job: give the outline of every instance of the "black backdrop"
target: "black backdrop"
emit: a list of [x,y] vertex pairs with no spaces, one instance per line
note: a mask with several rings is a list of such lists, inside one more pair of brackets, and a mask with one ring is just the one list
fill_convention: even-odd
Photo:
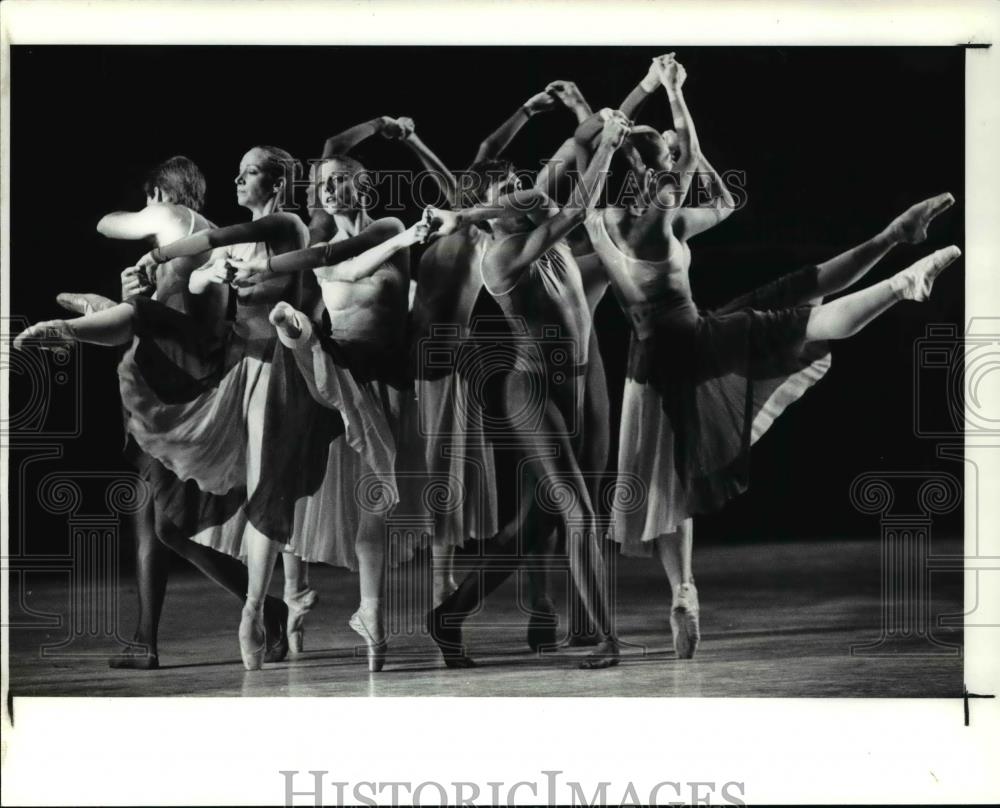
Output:
[[[413,116],[420,136],[454,169],[466,166],[484,136],[528,97],[554,78],[575,80],[594,108],[616,105],[644,74],[650,57],[674,48],[655,48],[478,48],[12,47],[12,102],[11,313],[33,321],[58,316],[53,294],[63,290],[91,290],[117,297],[119,271],[144,251],[141,245],[105,241],[93,227],[103,212],[142,206],[141,179],[146,168],[172,154],[186,154],[208,175],[208,216],[221,225],[247,219],[236,205],[232,183],[241,155],[257,142],[280,145],[301,159],[318,158],[327,135],[380,114]],[[870,274],[868,283],[885,277],[929,251],[953,243],[963,246],[964,53],[958,48],[704,48],[677,50],[688,71],[686,94],[705,151],[718,170],[745,170],[748,206],[693,243],[692,279],[698,303],[708,306],[806,262],[818,262],[871,236],[898,212],[921,198],[950,189],[959,203],[934,229],[926,246],[899,248]],[[781,417],[754,451],[752,490],[719,514],[699,520],[699,542],[876,536],[874,518],[854,512],[847,495],[851,481],[864,471],[953,468],[954,462],[935,459],[935,445],[913,434],[914,344],[929,323],[963,323],[963,275],[961,262],[944,274],[929,305],[901,304],[857,336],[834,347],[833,367],[824,380]],[[124,469],[113,351],[88,346],[83,349],[83,435],[64,446],[65,468]],[[507,152],[519,166],[533,169],[572,131],[571,113],[560,109],[532,120]],[[627,331],[610,295],[598,310],[597,322],[614,402],[620,398]],[[375,138],[358,155],[374,169],[417,168],[414,158],[398,144]],[[640,119],[660,128],[670,125],[668,105],[662,96],[649,100]],[[25,520],[32,518],[34,494],[14,490],[11,496],[26,498]],[[21,378],[12,377],[12,412],[24,391]],[[26,528],[33,549],[44,552],[46,537]],[[960,513],[954,513],[949,528],[960,531]],[[401,217],[411,222],[418,212],[415,206]]]

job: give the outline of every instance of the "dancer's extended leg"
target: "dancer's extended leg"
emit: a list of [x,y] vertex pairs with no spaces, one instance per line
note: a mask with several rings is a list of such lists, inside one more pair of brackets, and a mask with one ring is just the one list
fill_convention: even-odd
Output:
[[806,330],[806,337],[810,340],[829,340],[842,339],[853,335],[879,315],[901,300],[923,301],[929,297],[933,283],[941,271],[962,255],[958,247],[952,246],[937,251],[890,278],[867,288],[821,305],[811,311]]
[[57,347],[68,347],[77,342],[84,342],[108,346],[123,345],[133,337],[133,307],[127,304],[118,304],[110,308],[70,320],[56,320],[44,321],[31,326],[17,336],[13,344],[14,348],[21,349],[27,340],[44,340],[48,342],[63,343]]
[[818,265],[819,272],[817,280],[819,298],[839,292],[853,285],[896,245],[902,243],[916,244],[926,240],[928,226],[934,219],[952,206],[955,197],[946,193],[919,202],[900,215],[875,237],[833,258]]

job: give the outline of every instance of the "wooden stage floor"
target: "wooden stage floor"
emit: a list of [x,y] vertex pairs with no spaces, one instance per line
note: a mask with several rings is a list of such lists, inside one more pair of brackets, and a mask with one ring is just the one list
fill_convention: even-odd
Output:
[[[658,562],[621,558],[617,575],[618,634],[627,644],[621,666],[608,671],[584,672],[575,668],[585,649],[534,655],[525,645],[525,619],[515,605],[515,584],[508,581],[468,623],[466,641],[480,668],[448,671],[421,628],[423,614],[397,624],[385,670],[369,676],[346,622],[358,602],[356,577],[345,571],[313,567],[312,585],[320,591],[321,603],[309,616],[305,654],[248,674],[241,666],[236,637],[240,609],[237,601],[191,570],[180,570],[170,579],[160,634],[160,670],[151,672],[110,670],[105,660],[118,645],[113,637],[77,639],[60,649],[51,649],[70,634],[66,618],[60,627],[12,627],[10,634],[10,689],[12,696],[548,696],[827,697],[961,697],[963,684],[960,629],[935,627],[937,616],[962,611],[962,572],[935,572],[931,582],[932,637],[943,646],[906,642],[879,656],[852,655],[852,645],[877,641],[881,634],[881,549],[878,540],[696,547],[695,572],[701,599],[703,641],[695,660],[677,660],[670,646],[668,586]],[[51,577],[26,580],[27,590],[10,611],[15,624],[41,620],[38,615],[67,615],[69,598],[68,581]],[[121,637],[131,637],[136,611],[134,585],[128,573],[118,595],[118,623]],[[418,577],[412,564],[403,574],[393,573],[394,590],[419,598],[410,585]],[[960,541],[934,541],[935,554],[960,554]],[[272,590],[280,591],[280,568]]]

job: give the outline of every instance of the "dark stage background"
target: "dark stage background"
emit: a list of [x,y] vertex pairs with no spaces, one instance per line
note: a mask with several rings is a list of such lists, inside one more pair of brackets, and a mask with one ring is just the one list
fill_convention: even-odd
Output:
[[[301,159],[318,158],[326,136],[375,115],[413,116],[418,134],[454,169],[466,167],[482,138],[531,95],[555,79],[575,80],[593,107],[616,106],[645,73],[650,57],[674,48],[655,48],[344,48],[12,47],[12,105],[11,314],[33,321],[61,316],[53,298],[58,291],[95,291],[118,298],[118,272],[145,251],[144,246],[101,239],[94,224],[108,210],[141,208],[144,170],[174,153],[192,157],[208,176],[208,216],[219,225],[245,220],[248,212],[236,206],[232,183],[242,154],[258,142],[282,146]],[[871,273],[865,284],[884,278],[934,249],[963,241],[964,52],[959,48],[689,48],[676,51],[689,72],[685,92],[706,154],[718,170],[745,170],[748,206],[693,243],[692,281],[699,304],[709,307],[805,262],[819,262],[871,236],[914,201],[948,190],[959,200],[922,246],[898,248]],[[849,501],[850,482],[861,472],[940,469],[961,473],[955,462],[935,458],[935,443],[914,436],[914,344],[929,323],[963,324],[963,267],[961,261],[945,273],[928,305],[900,304],[853,339],[834,345],[832,369],[824,380],[781,417],[754,451],[752,491],[696,526],[698,541],[744,542],[809,538],[877,537],[877,517],[857,513]],[[82,350],[82,436],[63,443],[63,457],[46,468],[125,470],[114,351],[86,345]],[[519,166],[533,169],[569,135],[575,123],[570,112],[559,109],[531,120],[507,152]],[[610,294],[598,309],[597,322],[617,420],[627,339],[626,325]],[[65,541],[62,530],[49,534],[34,491],[19,491],[12,481],[12,502],[21,501],[26,535],[30,551],[43,553]],[[376,138],[356,152],[373,169],[417,169],[416,159],[401,144]],[[639,118],[661,129],[671,123],[665,95],[657,93]],[[28,394],[24,376],[12,374],[12,413]],[[935,526],[936,533],[961,531],[961,508]],[[415,206],[401,217],[409,223],[419,214]]]

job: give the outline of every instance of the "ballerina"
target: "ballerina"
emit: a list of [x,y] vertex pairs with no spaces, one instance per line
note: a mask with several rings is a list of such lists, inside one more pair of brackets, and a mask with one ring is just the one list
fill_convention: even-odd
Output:
[[[142,297],[71,321],[43,322],[19,336],[19,340],[50,330],[67,343],[80,341],[113,346],[140,337],[118,369],[123,397],[130,405],[129,431],[143,449],[184,480],[194,480],[203,492],[222,494],[243,486],[246,490],[248,522],[240,541],[219,550],[247,559],[248,583],[239,632],[241,657],[247,670],[260,669],[269,644],[263,610],[276,553],[294,537],[297,503],[320,490],[326,473],[326,445],[344,428],[335,413],[315,403],[297,368],[275,349],[277,339],[268,317],[273,303],[298,299],[300,286],[295,277],[275,277],[238,292],[235,319],[231,323],[205,322]],[[279,209],[292,156],[277,147],[257,146],[244,155],[236,181],[237,202],[252,211],[252,222],[199,232],[150,251],[137,265],[143,271],[177,258],[200,256],[221,247],[224,255],[189,273],[188,288],[195,296],[232,279],[231,258],[279,254],[304,247],[309,233],[300,218]],[[179,352],[183,361],[163,355],[164,343]],[[302,429],[313,441],[294,440]],[[275,630],[288,648],[283,625]]]
[[[645,480],[650,491],[643,509],[614,508],[615,536],[626,552],[657,550],[673,592],[670,620],[677,657],[693,657],[700,638],[698,597],[691,566],[693,514],[713,512],[748,486],[748,450],[779,414],[825,374],[830,361],[825,341],[848,338],[900,300],[925,300],[937,275],[961,254],[954,245],[936,252],[886,280],[828,303],[823,299],[855,283],[896,244],[923,242],[928,224],[955,201],[947,193],[914,205],[874,238],[828,261],[784,276],[711,312],[699,312],[692,299],[688,276],[691,238],[724,220],[733,211],[734,201],[700,151],[696,132],[681,89],[686,73],[671,53],[654,61],[674,112],[674,131],[661,134],[648,127],[633,126],[629,137],[644,163],[636,173],[642,197],[626,207],[591,208],[585,220],[591,242],[609,272],[612,287],[633,329],[620,430],[618,470]],[[698,167],[709,176],[715,203],[706,207],[680,207]],[[586,124],[577,132],[583,146],[590,139]]]
[[[509,550],[520,542],[528,552],[556,526],[564,528],[574,582],[602,638],[598,648],[581,663],[584,669],[606,668],[618,663],[619,653],[606,596],[603,563],[595,530],[593,506],[580,467],[580,430],[571,429],[582,421],[583,386],[578,379],[585,374],[592,324],[579,272],[563,237],[582,221],[597,174],[605,170],[627,127],[622,115],[609,117],[598,150],[570,203],[557,212],[539,191],[533,191],[545,204],[539,225],[529,214],[498,216],[487,207],[453,212],[431,210],[432,222],[446,235],[465,223],[491,219],[491,245],[483,256],[482,270],[485,288],[497,301],[516,332],[526,326],[532,343],[519,353],[505,381],[504,405],[512,434],[520,438],[521,467],[527,472],[528,505],[523,513],[513,520],[492,543],[481,564],[460,583],[458,589],[428,615],[429,628],[449,667],[469,667],[473,665],[462,644],[461,624],[510,573]],[[571,492],[565,508],[543,507],[539,495],[554,484]],[[516,186],[517,177],[512,173],[497,182],[487,182],[490,200]],[[526,422],[522,412],[535,410],[541,404],[540,423]],[[564,338],[573,345],[568,367]],[[554,347],[550,337],[554,328],[562,339]],[[537,401],[538,390],[544,391],[544,402]]]
[[[328,220],[313,214],[314,234],[321,227],[333,227],[333,239],[281,256],[231,261],[235,285],[251,287],[273,277],[288,277],[311,269],[319,283],[330,327],[325,334],[305,313],[288,304],[276,306],[270,317],[282,343],[290,352],[314,399],[341,414],[346,427],[345,445],[334,444],[343,500],[334,511],[350,513],[357,524],[352,531],[345,522],[310,531],[311,546],[293,545],[296,553],[311,560],[359,569],[360,606],[348,622],[366,643],[369,671],[381,671],[387,650],[383,603],[386,545],[385,511],[398,500],[394,472],[401,391],[405,374],[403,366],[409,274],[408,247],[425,239],[428,227],[422,221],[405,230],[397,218],[370,219],[364,201],[365,168],[350,158],[327,153],[318,169],[320,211]],[[354,483],[374,477],[382,487],[383,499],[378,508],[356,507]],[[409,548],[397,548],[403,556]]]
[[[222,587],[243,601],[248,583],[246,567],[236,559],[217,550],[237,544],[244,529],[245,487],[240,486],[222,494],[203,493],[193,482],[180,481],[167,467],[138,447],[130,435],[127,450],[142,478],[149,484],[152,494],[147,505],[135,515],[133,524],[136,547],[136,576],[140,608],[138,626],[132,643],[108,662],[112,668],[153,669],[158,667],[157,629],[166,587],[169,563],[166,547],[173,550]],[[200,213],[204,203],[205,181],[200,169],[186,157],[170,158],[151,171],[144,185],[148,203],[141,211],[109,213],[98,222],[97,230],[106,237],[127,240],[152,239],[161,246],[188,235],[216,227]],[[146,294],[171,308],[208,321],[221,321],[225,314],[226,298],[221,285],[201,296],[193,296],[187,289],[188,276],[207,256],[203,255],[174,259],[158,266],[153,278],[134,266],[122,272],[122,298]],[[266,657],[273,662],[283,657],[286,609],[279,599],[268,597],[264,605],[264,621],[270,637]],[[115,302],[98,295],[83,293],[61,293],[56,299],[63,307],[83,315],[116,307]]]

